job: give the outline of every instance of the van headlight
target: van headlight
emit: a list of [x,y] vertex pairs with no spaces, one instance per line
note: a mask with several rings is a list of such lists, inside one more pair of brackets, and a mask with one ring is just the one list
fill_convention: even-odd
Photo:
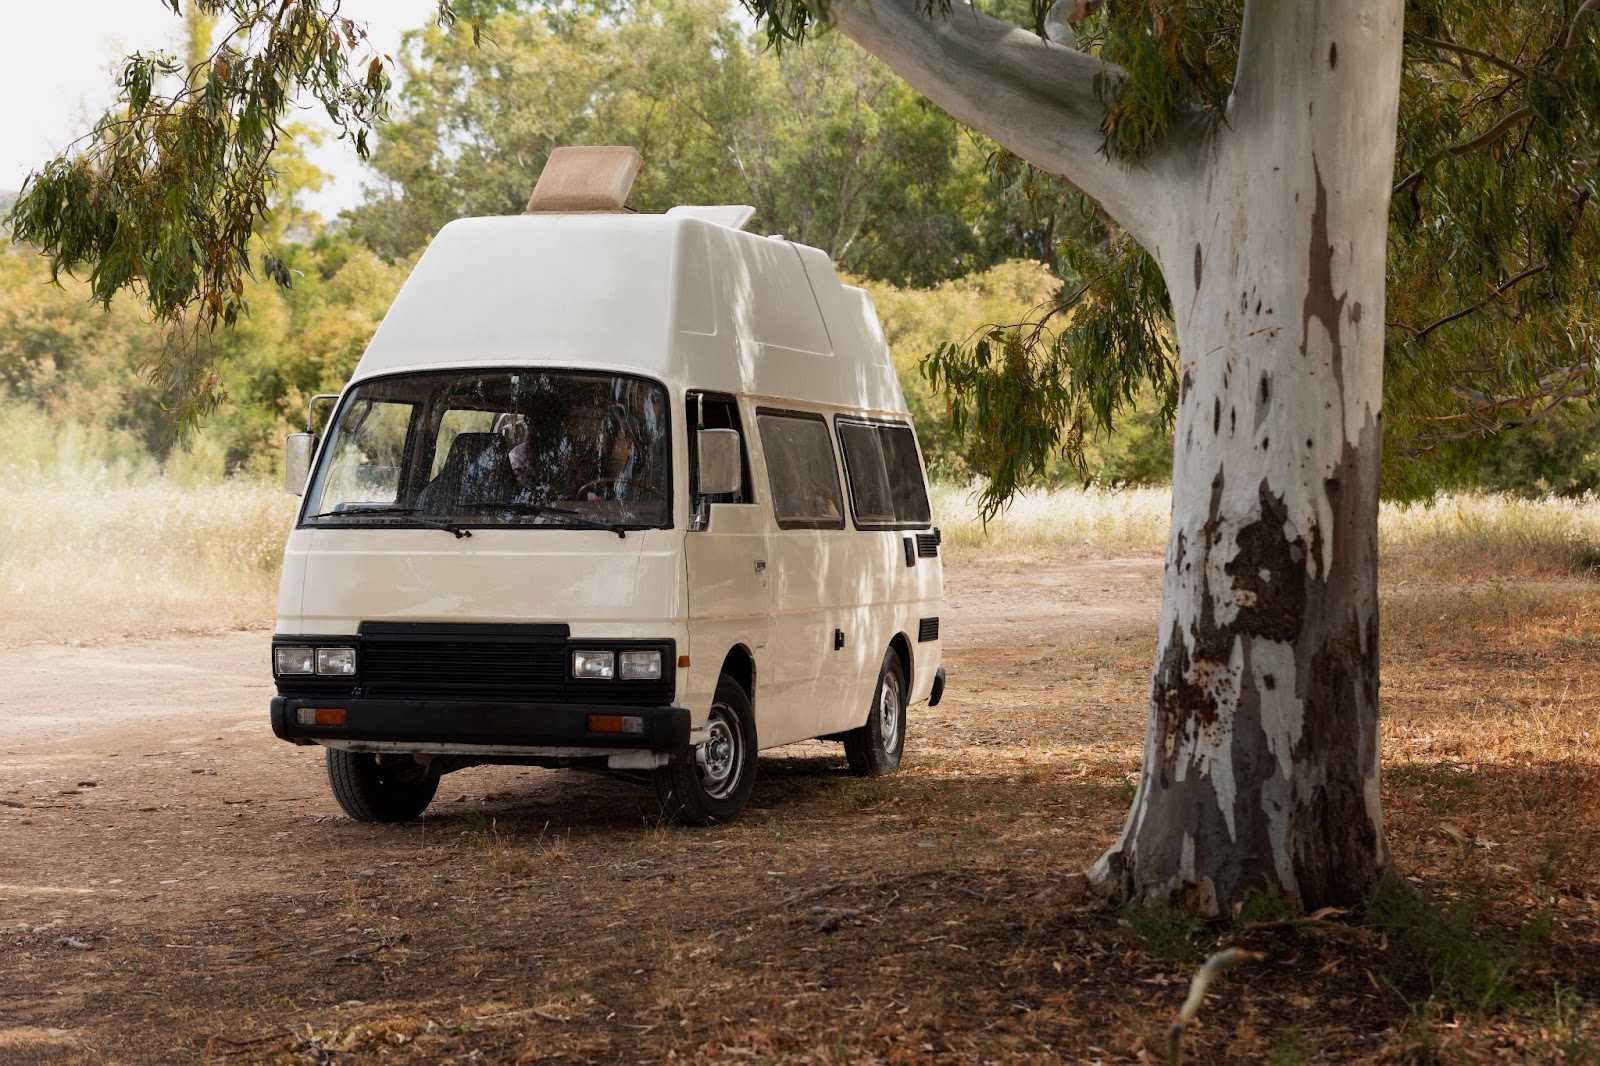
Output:
[[323,647],[316,650],[316,673],[320,675],[351,676],[356,675],[356,655],[354,647]]
[[286,645],[274,648],[273,659],[274,671],[279,676],[332,676],[352,677],[356,675],[356,648],[348,646],[318,647]]
[[621,651],[618,667],[618,676],[624,680],[658,680],[662,674],[662,652],[658,649]]
[[575,650],[571,654],[571,674],[574,679],[612,679],[615,675],[616,656],[612,650],[586,650]]
[[278,675],[309,675],[315,672],[315,652],[311,647],[283,646],[274,649],[274,669]]
[[570,647],[568,653],[569,677],[575,681],[603,681],[636,682],[659,681],[665,676],[665,670],[673,663],[671,645],[651,645],[641,641],[627,641],[611,647]]

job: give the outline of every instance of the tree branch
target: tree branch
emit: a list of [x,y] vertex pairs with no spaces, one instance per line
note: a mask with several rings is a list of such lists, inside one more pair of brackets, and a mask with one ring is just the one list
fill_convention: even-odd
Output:
[[1409,39],[1413,42],[1440,50],[1477,58],[1501,68],[1518,77],[1525,79],[1530,77],[1529,72],[1518,66],[1491,53],[1460,44],[1415,34],[1408,34]]
[[936,105],[1041,170],[1063,177],[1088,195],[1147,247],[1152,247],[1162,233],[1174,183],[1163,164],[1173,150],[1167,145],[1138,166],[1108,160],[1102,152],[1104,109],[1095,85],[1097,77],[1123,78],[1122,70],[979,12],[964,3],[952,3],[948,16],[928,15],[919,0],[832,0],[825,10],[833,26],[872,53]]
[[1422,179],[1427,168],[1448,157],[1457,157],[1484,147],[1497,140],[1517,124],[1531,116],[1531,111],[1526,105],[1510,112],[1486,132],[1472,140],[1450,147],[1437,154],[1424,166],[1420,167],[1394,186],[1391,194],[1397,196]]
[[[1449,157],[1457,157],[1487,146],[1497,140],[1517,124],[1531,117],[1531,109],[1525,105],[1512,110],[1482,135],[1438,153],[1395,185],[1391,193],[1396,197],[1420,181],[1428,168]],[[1600,0],[1586,0],[1574,14],[1567,30],[1559,59],[1551,75],[1555,82],[1562,82],[1569,72],[1582,40],[1582,29],[1585,22],[1600,10]],[[1514,72],[1527,79],[1531,74],[1486,53],[1436,40],[1414,36],[1414,40],[1434,46],[1477,56]]]
[[[1465,420],[1481,415],[1485,410],[1512,407],[1529,407],[1542,404],[1522,418],[1502,419],[1474,426],[1452,433],[1432,434],[1417,438],[1424,442],[1419,451],[1430,451],[1444,444],[1500,433],[1539,423],[1567,401],[1586,398],[1595,395],[1594,387],[1575,387],[1548,391],[1497,403],[1446,418],[1430,419],[1425,421]],[[1567,381],[1576,381],[1583,375],[1575,374]]]
[[1473,313],[1495,300],[1524,280],[1545,272],[1549,269],[1548,263],[1540,263],[1526,269],[1494,287],[1484,299],[1443,317],[1423,327],[1413,327],[1406,323],[1394,322],[1385,323],[1388,327],[1406,330],[1411,333],[1413,342],[1421,341],[1433,331]]

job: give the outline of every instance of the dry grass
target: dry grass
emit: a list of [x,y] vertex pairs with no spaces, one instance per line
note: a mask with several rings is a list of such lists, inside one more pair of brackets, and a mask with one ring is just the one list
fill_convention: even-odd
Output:
[[1024,548],[1041,546],[1090,548],[1101,553],[1164,551],[1170,520],[1170,493],[1165,489],[1109,490],[1100,489],[1040,491],[1016,498],[1008,508],[985,528],[976,506],[977,485],[934,484],[931,503],[946,540],[958,547]]
[[[1379,535],[1385,569],[1404,578],[1424,581],[1444,576],[1512,577],[1588,571],[1600,564],[1600,499],[1534,501],[1496,494],[1443,495],[1431,504],[1384,504],[1380,510]],[[1110,490],[1056,490],[1023,495],[985,529],[978,516],[975,486],[934,485],[933,508],[949,542],[957,546],[1008,549],[1046,546],[1085,549],[1097,554],[1162,552],[1166,549],[1171,507],[1170,494],[1166,489]]]
[[[51,453],[0,470],[0,644],[42,640],[84,640],[271,624],[282,543],[297,501],[273,485],[192,477],[180,461],[166,474],[109,462],[76,436],[65,432]],[[1432,506],[1384,506],[1379,522],[1386,583],[1429,584],[1443,577],[1497,579],[1563,575],[1587,570],[1600,560],[1600,501],[1526,501],[1483,495],[1442,498]],[[935,484],[934,510],[951,546],[958,551],[1022,553],[1049,546],[1091,556],[1158,554],[1165,550],[1171,498],[1165,490],[1044,492],[1022,497],[986,530],[978,520],[971,488]]]
[[278,489],[257,483],[229,482],[188,489],[157,479],[135,484],[77,484],[65,487],[43,481],[0,482],[0,644],[39,640],[80,640],[261,625],[273,617],[283,542],[296,501]]

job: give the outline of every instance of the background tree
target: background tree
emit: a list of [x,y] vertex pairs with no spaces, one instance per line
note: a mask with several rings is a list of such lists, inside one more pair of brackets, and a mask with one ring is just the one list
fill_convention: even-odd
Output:
[[388,258],[412,254],[453,217],[519,212],[550,149],[558,145],[620,143],[638,146],[648,161],[631,198],[639,210],[658,211],[689,200],[748,203],[758,209],[754,227],[821,247],[847,270],[874,278],[926,285],[988,266],[1017,252],[1011,227],[991,219],[1011,206],[991,197],[982,146],[849,41],[835,35],[781,54],[763,50],[726,4],[713,0],[638,3],[617,11],[593,2],[552,8],[507,3],[484,22],[484,45],[434,27],[411,34],[403,56],[403,114],[377,132],[372,164],[383,180],[351,215],[352,231]]
[[[246,310],[245,289],[255,254],[266,276],[287,287],[291,279],[280,259],[254,241],[277,177],[272,155],[288,133],[287,105],[303,92],[321,102],[335,128],[365,157],[368,130],[386,111],[389,76],[384,59],[367,46],[363,26],[339,14],[339,5],[273,0],[192,0],[191,9],[230,27],[203,61],[191,66],[166,53],[129,55],[117,77],[121,102],[98,121],[91,132],[29,178],[8,217],[14,238],[45,250],[55,273],[85,270],[95,298],[105,305],[119,292],[134,292],[166,328],[167,348],[151,367],[177,433],[214,409],[222,396],[211,337],[218,326],[234,325]],[[199,44],[195,22],[187,44]],[[180,0],[165,0],[177,13]]]

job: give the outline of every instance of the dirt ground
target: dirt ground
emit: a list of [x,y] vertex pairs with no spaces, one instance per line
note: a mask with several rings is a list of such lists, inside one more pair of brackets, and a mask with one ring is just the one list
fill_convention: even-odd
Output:
[[[811,742],[764,754],[752,806],[738,825],[694,832],[661,827],[648,791],[591,774],[485,767],[447,776],[429,813],[415,824],[372,827],[343,819],[324,782],[320,749],[291,747],[270,736],[266,630],[74,647],[40,644],[0,649],[0,1063],[379,1062],[1114,1062],[1165,1061],[1163,1032],[1216,933],[1175,920],[1147,927],[1075,892],[1074,875],[1116,837],[1137,772],[1159,593],[1160,558],[1067,558],[1045,552],[958,552],[949,560],[945,703],[914,711],[902,773],[874,782],[848,777],[839,747]],[[1359,928],[1314,937],[1267,924],[1251,943],[1268,961],[1218,984],[1187,1044],[1193,1061],[1397,1061],[1414,1042],[1419,994],[1373,972],[1371,938]],[[1568,823],[1565,858],[1545,856],[1559,937],[1545,974],[1579,1014],[1600,997],[1592,817]],[[1425,776],[1386,801],[1401,865],[1452,885],[1501,876],[1474,856],[1469,871],[1427,798],[1455,786]],[[1428,771],[1427,684],[1425,640],[1385,681],[1402,712],[1417,711],[1401,767]],[[1563,645],[1536,673],[1594,713],[1582,684],[1600,674],[1600,639]],[[1474,1044],[1526,1061],[1558,1061],[1538,1040],[1554,1026],[1541,1016]],[[1562,779],[1593,807],[1595,776]],[[1485,831],[1447,808],[1470,841]],[[1583,1020],[1559,1031],[1586,1041]]]

